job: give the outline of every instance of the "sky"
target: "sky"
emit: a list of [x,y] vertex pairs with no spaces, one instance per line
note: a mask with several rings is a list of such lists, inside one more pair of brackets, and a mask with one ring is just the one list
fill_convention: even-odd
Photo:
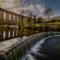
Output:
[[46,8],[51,8],[54,13],[53,16],[60,16],[60,0],[0,0],[0,7],[5,9],[8,10],[12,11],[18,14],[27,15],[28,16],[31,12],[33,15],[40,16],[44,16],[43,13],[44,12]]

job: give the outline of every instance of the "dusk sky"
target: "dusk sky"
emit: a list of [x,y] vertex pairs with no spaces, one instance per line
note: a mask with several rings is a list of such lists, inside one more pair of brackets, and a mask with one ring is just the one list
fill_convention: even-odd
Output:
[[46,8],[51,8],[54,13],[54,16],[60,16],[60,0],[0,0],[0,7],[1,7],[8,10],[12,11],[16,12],[15,13],[28,15],[30,11],[31,12],[32,12],[33,15],[42,16],[43,16],[43,13]]

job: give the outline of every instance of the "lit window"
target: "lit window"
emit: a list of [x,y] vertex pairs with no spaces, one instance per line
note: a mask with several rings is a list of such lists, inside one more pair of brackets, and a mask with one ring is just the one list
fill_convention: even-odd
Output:
[[11,15],[9,13],[9,21],[11,19]]
[[4,21],[6,18],[6,13],[4,11]]
[[4,40],[6,36],[6,32],[4,30],[3,34],[3,38]]

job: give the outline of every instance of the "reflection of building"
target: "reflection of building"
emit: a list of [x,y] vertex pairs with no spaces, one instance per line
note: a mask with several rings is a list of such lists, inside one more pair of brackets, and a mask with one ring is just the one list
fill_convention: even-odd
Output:
[[4,39],[9,38],[16,36],[17,36],[17,27],[18,29],[17,23],[21,16],[12,12],[5,10],[1,8],[0,9],[0,41],[2,36]]

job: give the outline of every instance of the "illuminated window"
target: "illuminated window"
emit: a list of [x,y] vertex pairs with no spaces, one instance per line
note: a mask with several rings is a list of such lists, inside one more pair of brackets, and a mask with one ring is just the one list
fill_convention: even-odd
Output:
[[11,15],[9,13],[9,21],[11,19]]
[[7,37],[6,36],[6,32],[4,30],[3,34],[3,38]]
[[4,21],[6,18],[6,13],[4,11]]

